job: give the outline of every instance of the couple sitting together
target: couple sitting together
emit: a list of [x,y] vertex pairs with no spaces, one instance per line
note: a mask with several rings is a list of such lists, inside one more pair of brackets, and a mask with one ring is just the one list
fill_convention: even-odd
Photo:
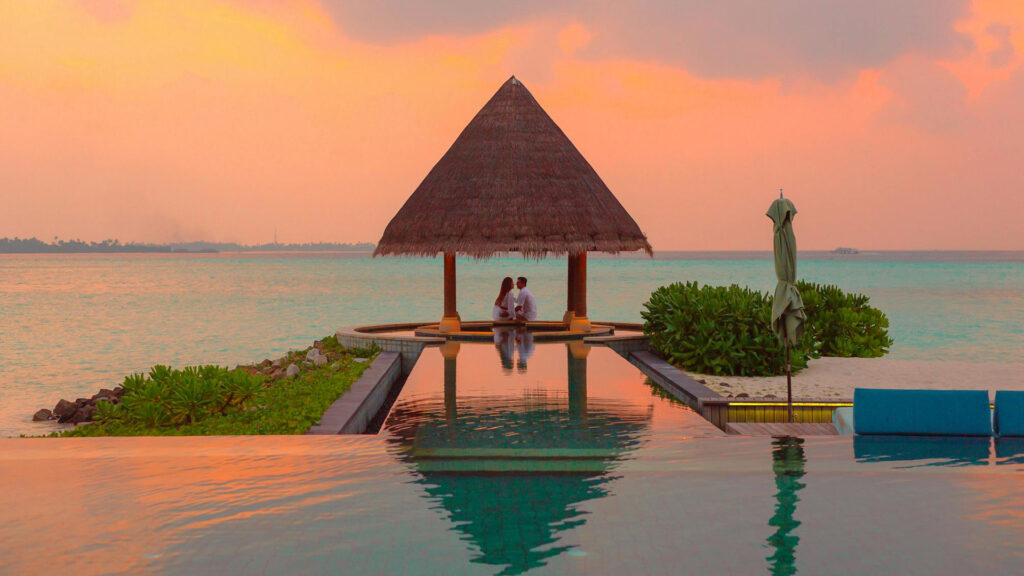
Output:
[[537,307],[534,297],[527,287],[527,278],[519,277],[515,285],[519,290],[518,295],[512,295],[513,281],[511,277],[506,277],[502,282],[500,290],[493,309],[492,318],[496,321],[534,321],[537,317]]

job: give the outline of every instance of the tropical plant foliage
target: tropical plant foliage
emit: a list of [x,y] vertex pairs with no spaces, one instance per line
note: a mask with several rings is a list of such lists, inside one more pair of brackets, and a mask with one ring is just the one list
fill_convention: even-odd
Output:
[[[660,287],[652,294],[643,311],[644,330],[652,347],[670,362],[693,372],[716,375],[760,376],[785,374],[785,348],[772,330],[770,324],[772,296],[735,285],[727,287],[702,286],[694,281]],[[807,320],[802,341],[790,351],[794,371],[806,367],[807,359],[823,356],[878,357],[887,353],[892,341],[887,332],[888,321],[883,312],[870,306],[868,297],[860,294],[846,294],[836,286],[799,282],[798,287],[804,301]]]
[[[180,370],[161,365],[155,366],[146,374],[132,374],[124,379],[125,392],[119,405],[105,400],[97,403],[94,423],[65,431],[61,435],[88,436],[283,434],[301,434],[320,419],[324,412],[364,372],[370,361],[356,362],[356,358],[372,359],[380,348],[343,349],[332,335],[320,341],[321,351],[332,358],[332,362],[321,366],[305,366],[297,377],[271,380],[259,373],[256,366],[243,366],[233,369],[215,366],[186,367]],[[290,352],[279,360],[281,365],[303,364],[307,350]]]
[[834,285],[823,285],[801,281],[796,284],[802,297],[807,317],[803,344],[811,357],[829,356],[840,357],[880,357],[887,354],[893,342],[887,331],[889,324],[887,317],[882,311],[869,305],[869,297],[862,294],[846,293]]
[[[644,329],[652,347],[670,362],[694,372],[718,375],[761,376],[785,373],[785,349],[771,328],[771,297],[738,285],[725,287],[700,285],[694,281],[660,287],[652,294],[643,311]],[[792,362],[795,369],[806,367],[806,359],[801,348],[793,351]]]
[[225,368],[211,365],[185,368],[178,370],[158,364],[152,368],[147,375],[133,374],[125,378],[123,385],[125,392],[122,402],[116,405],[110,402],[98,402],[96,418],[100,423],[119,423],[129,426],[140,426],[144,428],[154,428],[195,424],[210,417],[244,409],[262,399],[264,389],[262,377],[240,370],[229,371]]

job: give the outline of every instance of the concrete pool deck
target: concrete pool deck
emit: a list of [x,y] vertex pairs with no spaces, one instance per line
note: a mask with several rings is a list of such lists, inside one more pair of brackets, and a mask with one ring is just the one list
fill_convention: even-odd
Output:
[[[990,396],[997,390],[1024,390],[1024,362],[968,362],[951,360],[937,361],[906,360],[891,358],[846,358],[828,357],[811,360],[807,368],[793,376],[793,394],[817,398],[852,399],[854,387],[953,390],[978,389],[989,390]],[[689,373],[692,377],[724,396],[746,394],[752,397],[763,397],[768,394],[784,398],[786,393],[786,380],[784,376],[762,377],[743,377],[717,376]]]
[[[416,323],[338,329],[337,336],[342,346],[361,347],[373,343],[384,350],[352,387],[330,406],[319,423],[310,428],[307,434],[359,434],[366,433],[372,420],[377,417],[389,398],[393,399],[395,386],[411,373],[426,348],[442,348],[442,356],[448,348],[457,356],[461,342],[457,340],[420,336]],[[540,344],[559,342],[577,344],[584,350],[591,346],[607,347],[632,364],[678,400],[699,412],[699,401],[694,401],[694,394],[709,398],[718,396],[714,392],[691,380],[684,374],[647,352],[646,340],[643,335],[633,331],[638,326],[630,324],[618,324],[625,334],[614,334],[614,324],[610,323],[603,329],[584,339],[574,337],[537,339],[539,335],[555,336],[559,333],[545,327],[533,337]],[[464,343],[468,345],[494,342],[492,333],[488,333],[487,338],[475,339]],[[719,435],[723,433],[720,427],[710,426],[700,434]],[[633,355],[639,353],[639,362]]]

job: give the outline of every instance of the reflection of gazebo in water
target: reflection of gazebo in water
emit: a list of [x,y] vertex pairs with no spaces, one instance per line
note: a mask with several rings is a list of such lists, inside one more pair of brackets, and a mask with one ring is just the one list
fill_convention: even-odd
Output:
[[568,397],[545,395],[493,398],[474,403],[472,398],[455,398],[458,343],[449,343],[441,350],[445,357],[445,400],[397,403],[385,429],[417,473],[428,496],[436,500],[447,513],[455,531],[480,551],[472,561],[503,568],[502,574],[518,574],[543,565],[549,559],[569,551],[574,546],[559,542],[561,533],[585,524],[585,512],[578,508],[581,503],[609,495],[607,485],[616,462],[637,446],[650,421],[650,411],[637,407],[587,398],[587,346],[580,342],[567,343]]
[[413,255],[429,257],[444,253],[444,313],[438,329],[442,332],[459,332],[461,323],[456,304],[455,254],[484,258],[503,252],[519,252],[528,257],[543,257],[549,253],[568,255],[568,287],[567,310],[562,320],[574,331],[590,331],[586,302],[587,251],[614,253],[623,251],[652,250],[644,234],[585,159],[518,79],[511,77],[472,120],[390,222],[375,250],[375,255]]

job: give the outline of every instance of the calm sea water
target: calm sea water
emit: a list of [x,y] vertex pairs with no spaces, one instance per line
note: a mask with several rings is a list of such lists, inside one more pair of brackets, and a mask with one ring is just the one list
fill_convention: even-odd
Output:
[[[367,254],[240,254],[164,255],[0,255],[0,436],[45,432],[28,420],[35,409],[52,406],[60,396],[72,399],[118,384],[126,373],[145,370],[153,364],[240,363],[278,356],[346,325],[417,320],[436,320],[441,314],[441,264],[433,259],[371,259]],[[889,253],[840,256],[812,252],[801,255],[799,277],[868,294],[890,319],[894,359],[1024,362],[1024,253]],[[739,284],[766,291],[774,288],[774,273],[768,253],[662,253],[656,258],[591,258],[589,265],[588,301],[591,319],[639,322],[642,306],[653,289],[670,282],[692,280],[710,284]],[[557,258],[538,262],[514,258],[458,261],[459,310],[464,319],[487,318],[502,276],[528,276],[543,317],[560,318],[565,306],[565,261]]]

